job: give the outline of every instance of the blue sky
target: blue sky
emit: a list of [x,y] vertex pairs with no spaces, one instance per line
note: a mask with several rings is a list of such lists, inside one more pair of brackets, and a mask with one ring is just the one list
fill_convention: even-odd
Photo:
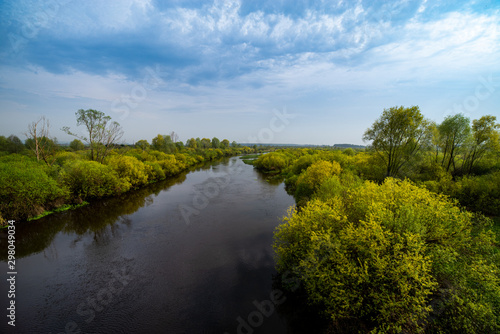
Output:
[[311,144],[362,143],[362,134],[387,107],[418,105],[427,118],[440,122],[447,115],[461,112],[474,119],[487,114],[500,116],[500,1],[345,1],[250,1],[246,0],[182,1],[125,0],[121,1],[34,0],[0,1],[0,135],[14,134],[24,140],[28,124],[44,116],[50,120],[52,136],[63,142],[73,139],[60,130],[64,125],[83,133],[83,129],[76,127],[75,112],[79,109],[96,109],[104,112],[122,125],[127,143],[175,131],[183,142],[192,137],[226,138],[231,141]]

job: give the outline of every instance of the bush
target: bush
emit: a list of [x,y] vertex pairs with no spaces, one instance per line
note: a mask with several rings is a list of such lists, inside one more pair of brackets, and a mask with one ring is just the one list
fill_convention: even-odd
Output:
[[325,161],[317,161],[310,166],[298,177],[296,185],[295,198],[297,202],[304,199],[309,199],[313,193],[317,190],[324,181],[329,178],[333,175],[339,175],[341,171],[340,164],[334,161],[333,162]]
[[455,186],[451,192],[451,195],[459,200],[461,204],[474,211],[482,212],[485,214],[500,216],[500,172],[494,172],[496,173],[473,177],[464,177],[458,180]]
[[334,323],[355,319],[360,329],[367,328],[377,333],[451,332],[492,333],[500,331],[500,271],[494,255],[494,238],[490,232],[476,229],[473,234],[474,216],[458,208],[455,202],[405,181],[399,181],[389,178],[380,186],[370,182],[341,184],[336,178],[328,178],[334,193],[325,199],[313,199],[299,212],[291,211],[276,231],[274,247],[277,254],[277,270],[292,272],[301,282],[311,302],[321,307]]
[[165,178],[165,174],[160,165],[156,162],[145,162],[144,164],[148,166],[147,170],[148,174],[148,180],[154,181],[159,180],[164,180]]
[[300,174],[320,158],[319,157],[318,155],[304,155],[296,160],[293,164],[291,169],[292,169],[293,174],[299,175]]
[[281,171],[286,168],[289,164],[289,158],[282,153],[278,152],[272,152],[260,156],[255,160],[254,165],[257,168],[266,171],[272,171],[277,172]]
[[106,196],[117,195],[130,190],[131,184],[125,180],[121,180],[116,172],[110,167],[94,161],[73,161],[64,165],[60,175],[61,182],[69,188],[72,194],[76,197],[84,200],[92,198],[98,198]]
[[148,175],[152,167],[143,163],[134,157],[130,156],[115,155],[109,158],[106,164],[113,169],[118,175],[120,179],[128,183],[133,187],[137,187],[146,184],[148,181]]
[[65,199],[68,195],[68,191],[65,187],[61,187],[56,180],[49,177],[48,173],[51,169],[44,164],[39,163],[26,157],[14,155],[10,155],[0,159],[0,211],[5,219],[26,219],[37,215],[45,211],[48,207],[52,206],[51,202],[60,199]]
[[71,161],[73,161],[81,159],[81,157],[77,154],[73,152],[61,152],[56,155],[55,163],[60,166],[63,166],[66,162]]

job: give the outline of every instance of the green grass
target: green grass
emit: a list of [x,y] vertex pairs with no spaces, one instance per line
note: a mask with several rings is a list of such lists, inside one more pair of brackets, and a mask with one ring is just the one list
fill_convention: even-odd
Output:
[[245,160],[255,159],[259,157],[261,155],[259,154],[253,154],[251,155],[245,155],[240,157],[240,159]]
[[245,155],[240,157],[245,164],[252,165],[254,164],[255,159],[259,157],[261,155],[259,154],[248,154],[250,155]]
[[84,201],[80,204],[73,205],[67,204],[63,205],[60,207],[53,210],[45,211],[39,215],[36,216],[28,219],[28,221],[38,220],[39,219],[48,215],[59,212],[63,212],[71,209],[75,209],[86,205],[90,203]]

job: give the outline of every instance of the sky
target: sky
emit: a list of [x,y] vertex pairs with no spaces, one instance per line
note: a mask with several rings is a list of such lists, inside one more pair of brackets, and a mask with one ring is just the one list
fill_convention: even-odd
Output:
[[474,120],[488,114],[500,117],[500,0],[459,1],[419,0],[390,1],[222,0],[208,1],[186,0],[159,1],[149,0],[84,1],[70,0],[0,0],[0,135],[15,135],[24,140],[28,125],[44,115],[50,122],[51,135],[61,142],[69,142],[74,138],[61,131],[62,127],[69,126],[73,132],[84,134],[83,126],[77,127],[75,113],[79,109],[95,109],[103,112],[121,125],[124,131],[123,143],[132,143],[175,131],[183,142],[192,137],[226,139],[242,143],[278,143],[328,145],[344,143],[363,144],[363,134],[386,109],[396,106],[419,106],[424,116],[439,123],[448,115],[462,113]]

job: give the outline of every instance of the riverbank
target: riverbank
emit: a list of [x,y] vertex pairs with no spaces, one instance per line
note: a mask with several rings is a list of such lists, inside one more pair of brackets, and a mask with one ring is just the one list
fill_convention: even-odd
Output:
[[[266,301],[275,288],[271,279],[275,274],[272,245],[273,231],[293,201],[282,185],[275,185],[268,182],[256,171],[236,156],[206,163],[192,170],[120,195],[96,200],[81,208],[47,216],[35,222],[19,224],[16,228],[16,265],[20,268],[16,299],[16,316],[23,321],[16,322],[16,330],[23,333],[63,333],[69,321],[74,322],[73,327],[85,333],[201,333],[208,328],[215,333],[238,333],[239,317],[248,322],[249,315],[258,313],[253,301]],[[285,333],[290,326],[290,318],[276,307],[257,327],[255,322],[249,323],[254,332]],[[182,215],[182,208],[188,208],[192,212],[187,222]],[[0,237],[0,248],[6,249],[8,240]],[[4,321],[0,326],[0,332],[6,332],[8,327]],[[83,312],[94,312],[93,321],[87,322],[89,315]],[[6,253],[0,257],[5,265],[8,259]],[[285,306],[292,300],[280,298]],[[40,308],[44,312],[32,312]]]
[[223,158],[251,152],[251,148],[241,148],[211,149],[185,149],[181,152],[170,154],[153,150],[129,149],[123,149],[114,151],[101,163],[89,160],[86,151],[68,152],[59,152],[51,165],[38,161],[30,155],[12,154],[0,157],[0,225],[5,226],[8,220],[25,221],[37,219],[52,213],[68,210],[81,206],[87,202],[102,198],[117,196],[134,189],[172,177],[197,166]]

